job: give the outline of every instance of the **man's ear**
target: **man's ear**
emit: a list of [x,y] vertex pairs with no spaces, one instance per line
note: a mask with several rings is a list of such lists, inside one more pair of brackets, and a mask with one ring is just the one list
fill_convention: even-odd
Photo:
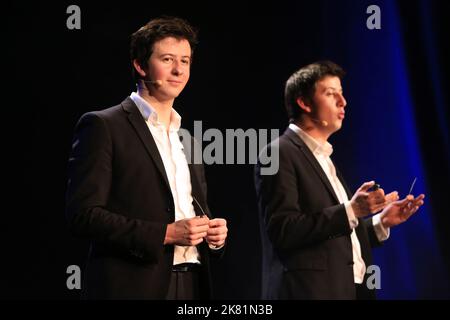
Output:
[[309,104],[303,97],[298,97],[296,101],[298,106],[304,111],[307,113],[311,113],[312,109],[311,108],[310,102]]
[[137,72],[138,72],[141,77],[145,77],[146,76],[146,72],[142,69],[138,61],[136,60],[138,59],[134,59],[133,61],[133,65],[136,71]]

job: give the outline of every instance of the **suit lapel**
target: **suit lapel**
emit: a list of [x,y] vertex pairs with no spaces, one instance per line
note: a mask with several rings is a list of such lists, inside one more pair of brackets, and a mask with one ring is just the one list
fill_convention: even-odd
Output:
[[199,184],[199,182],[194,165],[190,163],[188,164],[191,178],[192,192],[191,194],[194,199],[193,198],[193,203],[196,215],[200,215],[205,214],[209,216],[207,209],[206,210],[205,200]]
[[298,135],[298,134],[291,130],[292,129],[287,129],[285,133],[293,143],[297,145],[306,158],[312,166],[317,174],[320,178],[323,183],[326,187],[330,194],[334,199],[338,203],[340,203],[328,178],[317,160],[311,151],[308,147]]
[[170,187],[165,169],[159,152],[153,137],[142,116],[132,99],[128,97],[123,103],[122,101],[122,106],[127,113],[128,111],[128,118],[131,124],[134,128],[148,153],[152,159],[166,184],[170,191]]
[[[136,132],[156,166],[169,190],[170,190],[170,186],[164,166],[160,154],[153,137],[136,105],[134,103],[132,99],[128,97],[122,104],[123,109],[128,113],[128,118],[131,124],[134,128]],[[195,146],[188,147],[187,143],[184,139],[180,139],[183,145],[183,151],[186,157],[190,174],[192,189],[192,195],[195,199],[193,203],[196,215],[201,215],[204,211],[208,216],[209,214],[206,203],[206,200],[202,191],[197,173],[196,166],[193,162],[190,151]]]

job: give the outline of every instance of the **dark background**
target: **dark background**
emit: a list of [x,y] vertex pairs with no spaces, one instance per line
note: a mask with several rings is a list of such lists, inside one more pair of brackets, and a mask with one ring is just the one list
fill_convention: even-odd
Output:
[[[392,230],[390,238],[384,247],[375,251],[375,263],[381,267],[382,288],[377,295],[383,299],[415,299],[450,298],[449,212],[447,203],[450,177],[449,98],[449,6],[447,1],[347,1],[298,1],[261,4],[218,2],[183,3],[155,1],[131,2],[119,4],[71,2],[37,4],[7,2],[3,6],[6,83],[3,87],[3,133],[4,185],[2,213],[2,298],[27,299],[78,299],[79,292],[66,289],[66,268],[73,263],[82,267],[87,253],[87,241],[72,238],[67,229],[64,214],[64,197],[66,186],[66,169],[74,125],[83,113],[116,105],[134,90],[128,54],[129,35],[152,18],[164,14],[181,16],[200,29],[200,43],[195,53],[190,82],[175,103],[175,108],[183,116],[183,126],[192,130],[194,120],[203,120],[203,129],[284,129],[288,124],[283,105],[284,83],[293,72],[305,64],[322,59],[331,59],[344,67],[348,73],[343,85],[348,104],[343,129],[331,139],[335,151],[332,157],[354,191],[363,181],[376,180],[386,191],[397,190],[404,197],[414,177],[418,178],[414,193],[427,193],[426,203],[419,213],[404,225]],[[214,267],[217,299],[258,299],[261,295],[261,263],[264,256],[260,238],[260,222],[256,207],[252,165],[211,165],[206,167],[209,186],[209,203],[214,215],[227,218],[229,226],[229,245],[223,261]],[[381,30],[370,30],[366,28],[367,6],[377,4],[381,9]],[[72,3],[81,7],[81,30],[68,30],[66,9]]]

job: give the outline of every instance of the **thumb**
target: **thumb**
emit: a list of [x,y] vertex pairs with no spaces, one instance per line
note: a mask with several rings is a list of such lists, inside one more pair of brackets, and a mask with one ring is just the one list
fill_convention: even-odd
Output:
[[211,228],[212,227],[221,226],[226,225],[226,220],[221,218],[216,218],[211,220],[210,220],[209,224]]
[[361,187],[356,191],[358,192],[363,191],[365,192],[373,186],[374,186],[375,182],[376,181],[371,181],[363,183],[363,185],[361,185]]

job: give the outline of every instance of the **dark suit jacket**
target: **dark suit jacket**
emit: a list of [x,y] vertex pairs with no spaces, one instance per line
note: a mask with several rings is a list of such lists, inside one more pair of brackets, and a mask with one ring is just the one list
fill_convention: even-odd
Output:
[[[77,124],[69,163],[66,213],[71,231],[76,235],[86,237],[92,241],[87,265],[83,272],[82,296],[86,298],[123,299],[164,299],[167,293],[173,260],[174,245],[163,245],[167,224],[174,222],[175,216],[173,199],[163,163],[154,140],[140,112],[129,96],[119,105],[105,110],[84,114]],[[192,188],[192,194],[209,214],[206,198],[206,182],[202,164],[189,164]],[[198,246],[204,271],[202,275],[205,292],[210,292],[209,251],[208,245],[203,242]],[[201,214],[201,210],[194,201],[195,214]]]
[[[276,264],[281,262],[282,270],[279,298],[286,299],[352,299],[356,298],[353,270],[352,246],[350,237],[351,231],[344,205],[340,203],[326,175],[308,147],[296,133],[288,128],[284,134],[268,146],[272,151],[279,152],[279,170],[274,176],[260,176],[260,166],[256,166],[256,187],[261,215],[265,222],[268,237],[271,245],[267,250],[274,249],[274,253],[269,253],[271,261],[265,261],[271,264],[271,269],[276,270]],[[362,256],[367,266],[372,265],[371,245],[379,245],[374,232],[371,219],[365,220],[360,219],[356,232],[361,245]],[[339,171],[338,176],[350,199],[351,195]],[[364,298],[374,298],[374,292],[367,289]],[[272,279],[277,277],[271,274]]]

